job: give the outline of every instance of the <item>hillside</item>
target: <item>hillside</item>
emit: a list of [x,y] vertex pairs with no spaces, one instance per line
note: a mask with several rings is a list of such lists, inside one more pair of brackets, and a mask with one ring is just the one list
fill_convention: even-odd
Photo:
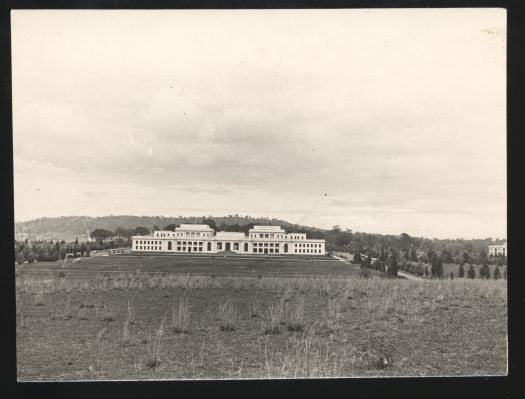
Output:
[[[197,223],[208,216],[175,217],[155,216],[140,216],[118,215],[116,216],[93,217],[83,216],[72,216],[49,218],[41,218],[24,222],[16,223],[15,228],[16,233],[27,233],[34,234],[45,237],[58,234],[63,235],[84,235],[88,231],[92,231],[96,229],[103,229],[114,231],[119,227],[127,229],[135,228],[139,226],[144,226],[151,230],[156,226],[162,228],[170,224],[194,223],[196,219]],[[250,223],[265,225],[268,219],[248,216],[228,215],[230,216],[211,216],[218,226],[222,224],[232,225],[237,223],[243,225]],[[269,224],[281,226],[286,229],[304,230],[313,231],[322,231],[322,229],[294,224],[288,222],[283,220],[273,218],[269,220]]]

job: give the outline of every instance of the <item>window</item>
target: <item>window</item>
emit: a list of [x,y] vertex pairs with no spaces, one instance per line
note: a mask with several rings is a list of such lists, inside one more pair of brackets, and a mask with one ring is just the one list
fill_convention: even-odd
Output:
[[235,242],[233,246],[234,250],[239,250],[239,243],[237,242]]
[[268,247],[268,243],[264,243],[264,247]]
[[266,234],[264,236],[265,238],[269,238],[267,237],[270,235]]
[[217,245],[217,250],[222,250],[222,242],[218,242]]
[[253,249],[253,253],[256,253],[258,250],[259,249],[254,247]]
[[276,248],[275,251],[275,253],[279,253],[279,248]]
[[211,242],[208,242],[207,245],[207,250],[210,251],[211,251]]
[[244,252],[248,252],[248,247],[249,249],[248,244],[249,243],[245,243],[244,246]]
[[169,251],[172,250],[172,243],[170,240],[168,243],[168,249]]
[[269,236],[270,238],[274,238],[274,234],[270,234]]
[[264,234],[260,234],[260,238],[264,238]]
[[273,248],[270,248],[269,251],[271,253],[273,253]]

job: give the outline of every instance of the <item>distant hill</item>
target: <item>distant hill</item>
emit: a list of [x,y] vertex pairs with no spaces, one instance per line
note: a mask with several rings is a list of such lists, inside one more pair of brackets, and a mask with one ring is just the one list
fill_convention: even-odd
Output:
[[[119,227],[127,229],[135,228],[139,226],[144,226],[151,230],[156,226],[162,228],[170,224],[192,223],[196,222],[199,223],[205,218],[212,218],[218,227],[222,224],[232,225],[236,224],[243,225],[250,223],[266,225],[267,219],[248,216],[231,215],[225,216],[201,216],[181,217],[147,216],[118,215],[116,216],[93,217],[83,216],[71,216],[47,218],[41,218],[24,222],[15,223],[15,232],[19,235],[24,235],[28,234],[44,238],[74,237],[75,236],[84,237],[88,231],[92,231],[96,229],[103,229],[114,231]],[[283,220],[273,218],[267,222],[271,225],[278,225],[288,230],[325,231],[318,228],[293,224]]]

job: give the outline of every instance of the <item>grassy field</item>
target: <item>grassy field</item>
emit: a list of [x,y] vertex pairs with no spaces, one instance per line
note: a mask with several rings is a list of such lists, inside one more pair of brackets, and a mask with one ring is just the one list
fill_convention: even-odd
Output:
[[66,264],[62,261],[56,262],[47,262],[24,264],[17,267],[17,271],[21,273],[28,271],[67,271],[103,272],[134,272],[138,270],[142,272],[160,272],[217,275],[243,274],[252,275],[315,275],[354,276],[359,273],[359,267],[343,263],[330,257],[314,258],[291,258],[236,256],[225,257],[197,256],[190,255],[186,256],[153,256],[117,255],[113,256],[80,258],[69,260]]
[[[501,375],[506,373],[507,352],[506,341],[506,282],[459,279],[418,281],[358,278],[358,269],[341,262],[308,262],[228,259],[205,262],[196,258],[149,257],[106,257],[99,259],[84,259],[61,268],[61,264],[24,265],[16,274],[18,380],[154,379],[177,378],[251,378],[431,375]],[[201,275],[186,274],[197,269]],[[330,273],[338,278],[320,277]],[[238,272],[246,275],[230,275]]]

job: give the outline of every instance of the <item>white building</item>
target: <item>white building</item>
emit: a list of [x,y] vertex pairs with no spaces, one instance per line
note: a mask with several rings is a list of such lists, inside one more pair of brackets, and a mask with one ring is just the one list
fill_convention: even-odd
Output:
[[199,224],[183,224],[174,231],[154,231],[152,235],[146,236],[132,236],[132,252],[137,253],[143,252],[204,253],[217,253],[223,251],[229,251],[241,254],[260,254],[325,255],[325,239],[307,239],[306,234],[294,233],[288,233],[279,226],[254,226],[247,234],[240,232],[216,232],[207,225]]
[[508,252],[507,251],[507,243],[505,242],[504,244],[500,245],[494,245],[488,246],[488,250],[489,256],[492,255],[496,256],[501,254],[502,255],[507,256]]

